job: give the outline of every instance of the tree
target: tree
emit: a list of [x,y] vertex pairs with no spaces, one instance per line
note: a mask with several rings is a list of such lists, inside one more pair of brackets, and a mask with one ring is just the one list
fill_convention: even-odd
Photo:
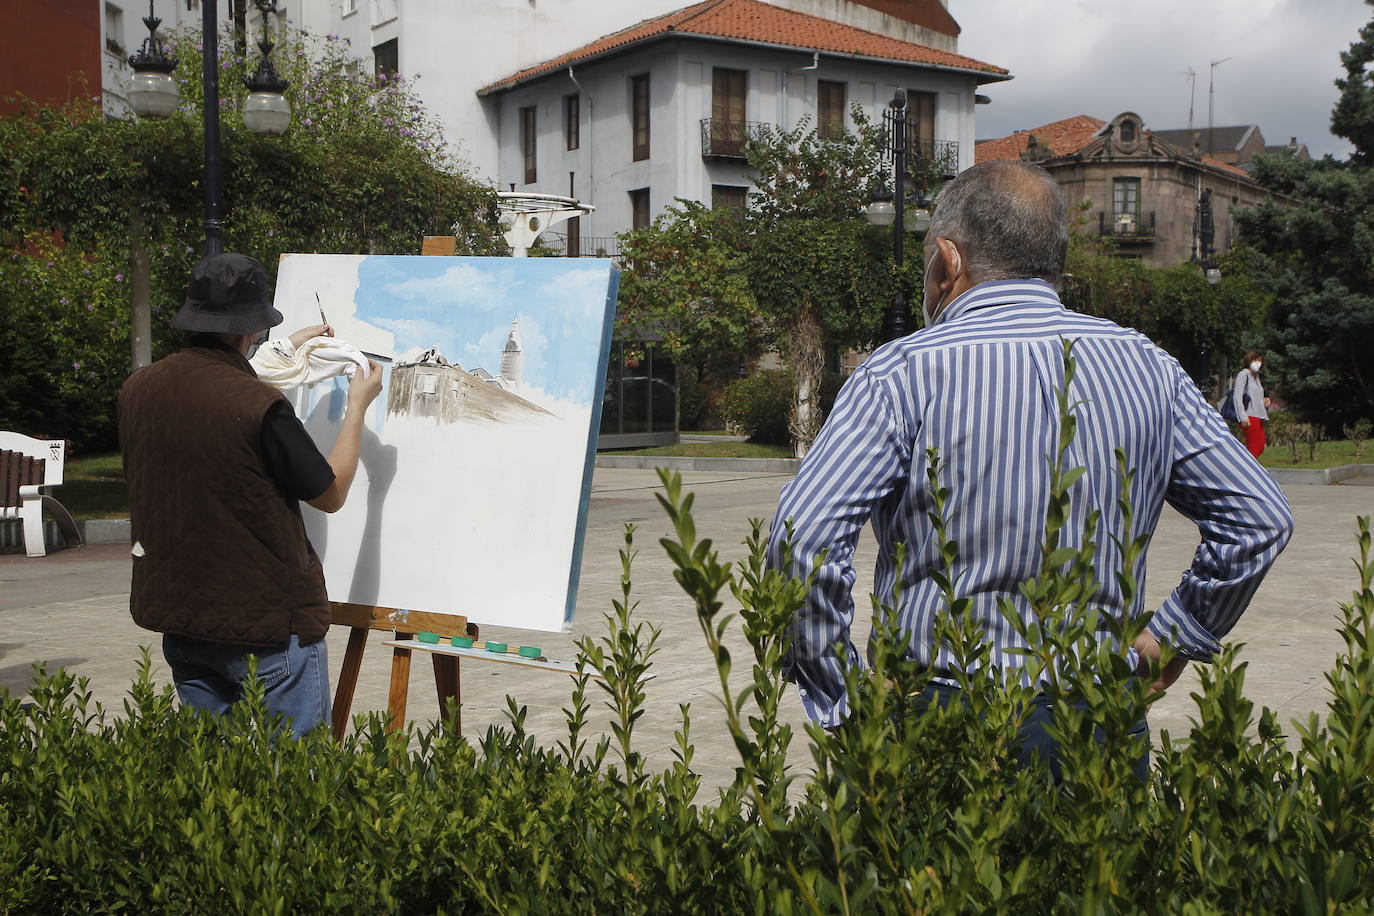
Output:
[[1332,112],[1332,132],[1351,141],[1355,150],[1348,161],[1303,161],[1289,154],[1257,157],[1255,178],[1268,188],[1303,199],[1296,208],[1269,203],[1237,215],[1245,238],[1257,253],[1256,275],[1274,296],[1263,345],[1268,355],[1267,368],[1288,401],[1310,419],[1333,431],[1357,418],[1374,416],[1374,377],[1369,354],[1374,351],[1374,81],[1368,69],[1374,60],[1374,22],[1372,18],[1341,58],[1347,74],[1335,83],[1342,92]]
[[[622,322],[657,328],[683,352],[711,353],[719,347],[746,349],[759,343],[777,348],[792,371],[794,382],[791,428],[796,455],[804,457],[820,427],[820,384],[827,348],[871,347],[898,280],[891,259],[891,231],[873,229],[863,217],[871,185],[880,168],[877,133],[855,107],[856,132],[833,138],[823,138],[805,124],[790,132],[771,132],[749,140],[744,151],[757,187],[746,209],[709,210],[697,203],[680,202],[649,229],[627,235],[624,254],[630,267],[622,287]],[[906,237],[909,251],[902,280],[910,290],[918,288],[921,265],[918,239]],[[917,170],[912,178],[929,183],[932,170]]]
[[[103,119],[96,98],[54,110],[31,106],[0,120],[0,242],[10,254],[0,265],[4,288],[20,291],[0,303],[0,426],[64,435],[78,428],[89,446],[111,442],[110,404],[123,376],[111,347],[132,347],[131,324],[152,329],[142,359],[166,352],[175,342],[164,321],[181,302],[189,269],[202,249],[202,142],[198,34],[190,31],[171,39],[183,101],[180,112],[163,122]],[[408,82],[398,77],[371,76],[342,40],[293,32],[283,36],[273,57],[290,84],[293,124],[281,138],[260,138],[247,133],[238,110],[250,61],[224,35],[220,43],[224,226],[224,247],[259,258],[274,278],[278,259],[284,252],[413,253],[425,234],[457,234],[460,253],[502,254],[493,192],[469,177],[447,152],[435,120],[424,112]],[[98,335],[85,323],[98,315],[103,323]],[[76,356],[54,364],[54,353]]]

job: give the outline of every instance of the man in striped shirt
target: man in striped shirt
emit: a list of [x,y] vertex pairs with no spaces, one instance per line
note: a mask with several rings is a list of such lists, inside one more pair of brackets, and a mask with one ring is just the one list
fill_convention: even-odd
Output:
[[[1043,170],[1017,162],[998,161],[975,165],[945,187],[926,239],[925,329],[881,347],[849,378],[796,478],[784,488],[770,538],[770,564],[804,577],[818,552],[828,552],[795,626],[785,670],[814,722],[833,728],[849,715],[842,670],[860,661],[851,641],[853,550],[864,523],[872,522],[879,548],[873,592],[886,598],[899,581],[898,627],[912,635],[908,655],[933,671],[938,682],[953,685],[952,661],[933,636],[945,596],[928,574],[941,566],[930,520],[927,449],[939,450],[942,486],[948,488],[948,537],[959,544],[960,592],[988,636],[991,664],[1010,672],[1023,666],[1019,637],[998,609],[998,598],[1010,598],[1028,614],[1016,586],[1039,572],[1050,480],[1048,458],[1058,449],[1058,392],[1064,385],[1063,342],[1073,340],[1077,373],[1070,396],[1078,427],[1064,466],[1086,469],[1071,490],[1072,505],[1060,546],[1079,546],[1086,515],[1099,510],[1097,607],[1118,615],[1143,613],[1142,597],[1127,604],[1112,574],[1121,557],[1111,538],[1126,535],[1116,502],[1121,483],[1114,450],[1123,449],[1135,474],[1130,491],[1137,533],[1155,530],[1165,501],[1197,524],[1202,540],[1191,565],[1129,653],[1142,666],[1168,641],[1179,653],[1156,685],[1162,688],[1176,680],[1187,660],[1208,661],[1238,619],[1293,530],[1290,510],[1280,489],[1233,436],[1174,359],[1138,332],[1064,309],[1056,293],[1069,241],[1065,205],[1056,185]],[[1144,583],[1143,554],[1132,572]],[[785,520],[793,523],[789,558]],[[896,543],[907,545],[899,568]]]

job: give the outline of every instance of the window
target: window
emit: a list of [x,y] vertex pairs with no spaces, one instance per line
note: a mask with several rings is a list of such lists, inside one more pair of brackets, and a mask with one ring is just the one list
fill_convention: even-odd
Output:
[[838,139],[845,135],[846,84],[838,81],[819,80],[817,86],[817,124],[820,137],[824,139]]
[[747,71],[713,67],[712,91],[711,152],[716,155],[727,156],[741,156],[746,135]]
[[520,130],[520,140],[523,156],[524,184],[533,184],[537,179],[537,133],[536,110],[535,105],[519,108]]
[[1118,218],[1124,216],[1134,219],[1139,218],[1140,194],[1140,178],[1118,178],[1113,180],[1113,216]]
[[631,78],[632,140],[632,160],[637,161],[648,159],[650,155],[650,119],[649,74],[641,74]]
[[744,208],[747,204],[748,187],[717,185],[712,185],[711,205],[713,209],[728,207]]
[[907,114],[909,129],[908,151],[914,153],[918,153],[927,158],[935,158],[935,121],[936,93],[911,90],[908,94],[908,109]]
[[629,191],[632,212],[631,229],[647,228],[650,224],[650,211],[649,188]]
[[565,147],[568,151],[577,150],[580,145],[580,96],[574,93],[564,96],[563,103]]
[[357,0],[342,0],[342,16],[347,16],[357,12]]
[[1119,133],[1119,138],[1122,143],[1134,143],[1136,140],[1136,123],[1132,120],[1128,118],[1121,121]]
[[580,256],[580,216],[567,219],[566,228],[565,257],[576,257]]
[[373,47],[374,57],[374,74],[379,77],[396,75],[399,71],[398,39],[392,39]]
[[125,57],[125,50],[122,43],[124,35],[122,10],[114,4],[106,3],[104,7],[105,31],[104,43],[107,51],[121,58]]

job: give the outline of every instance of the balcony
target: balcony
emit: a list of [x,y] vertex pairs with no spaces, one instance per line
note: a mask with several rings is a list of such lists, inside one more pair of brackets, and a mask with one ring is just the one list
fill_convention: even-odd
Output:
[[1155,211],[1147,213],[1134,213],[1111,214],[1099,212],[1098,236],[1115,238],[1124,242],[1151,243],[1155,240],[1156,230]]
[[917,163],[921,160],[928,161],[937,167],[944,178],[951,178],[959,172],[959,141],[938,141],[917,139],[913,137],[909,146],[909,155],[914,159],[913,168],[917,167]]
[[618,258],[620,254],[620,239],[614,236],[605,237],[580,236],[570,242],[567,234],[551,232],[544,236],[544,244],[566,257],[581,257]]
[[741,161],[745,160],[744,147],[748,140],[757,139],[771,130],[771,125],[764,122],[736,121],[711,118],[702,118],[701,126],[702,155],[704,159],[722,161]]

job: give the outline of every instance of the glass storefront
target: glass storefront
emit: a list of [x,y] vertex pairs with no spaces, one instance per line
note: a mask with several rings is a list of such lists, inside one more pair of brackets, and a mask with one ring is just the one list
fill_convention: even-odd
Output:
[[606,382],[598,444],[598,449],[643,447],[677,443],[676,368],[670,356],[651,344],[614,342],[612,347]]

